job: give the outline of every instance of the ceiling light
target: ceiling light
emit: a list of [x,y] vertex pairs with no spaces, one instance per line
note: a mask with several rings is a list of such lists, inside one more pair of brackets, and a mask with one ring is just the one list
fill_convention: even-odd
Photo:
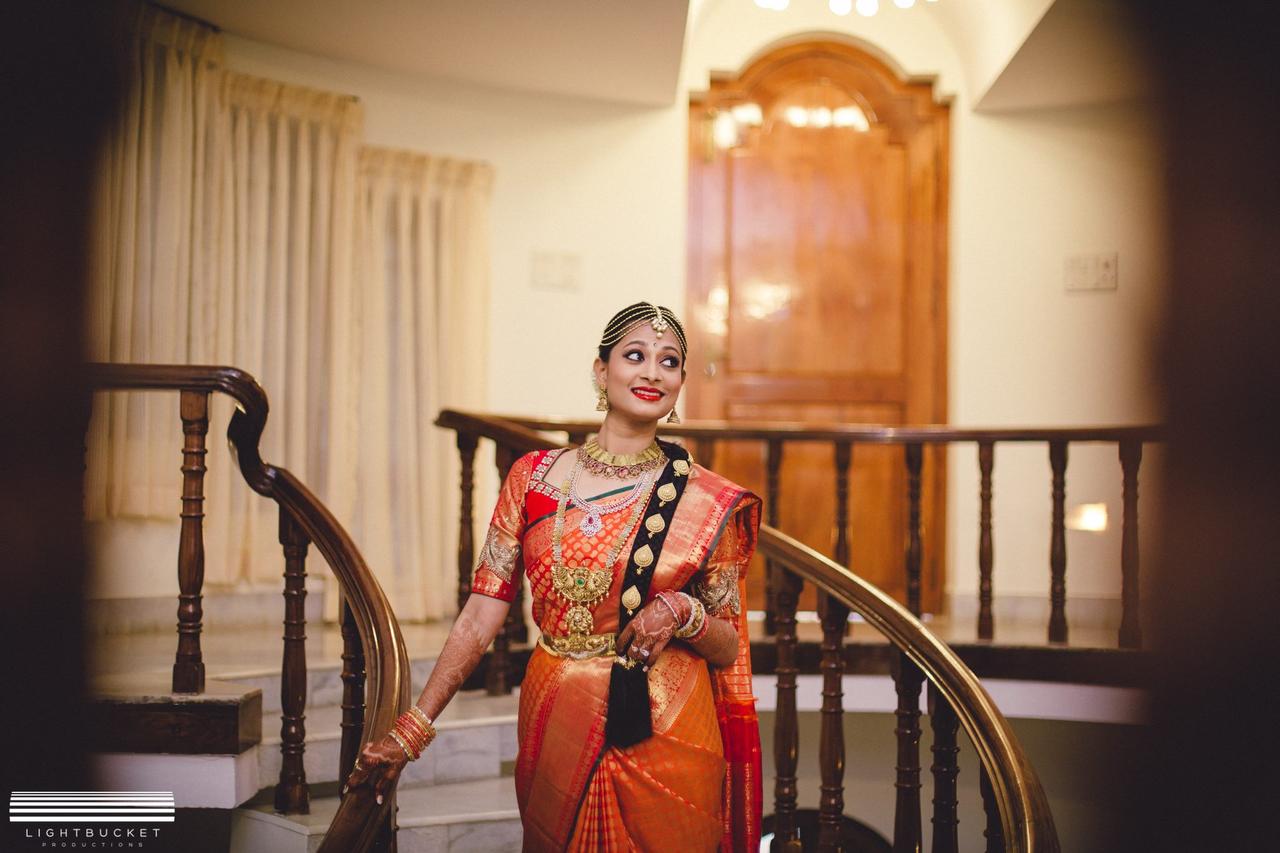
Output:
[[808,124],[808,112],[802,106],[789,106],[784,112],[784,117],[787,123],[795,127],[806,127]]
[[753,127],[757,127],[761,125],[763,121],[763,117],[762,110],[759,104],[752,102],[748,102],[735,105],[730,110],[734,118],[739,125]]
[[869,122],[864,112],[855,104],[836,108],[832,113],[832,124],[837,127],[849,127],[861,132],[869,131]]
[[840,16],[845,16],[850,14],[853,8],[853,0],[829,0],[829,7],[831,12]]
[[879,6],[878,0],[856,0],[855,7],[859,14],[868,17],[875,15],[878,10]]
[[738,127],[733,115],[727,111],[716,114],[712,127],[712,131],[715,147],[722,149],[728,149],[734,147],[738,140]]
[[910,8],[915,4],[915,0],[894,0],[895,5],[899,8],[905,9]]

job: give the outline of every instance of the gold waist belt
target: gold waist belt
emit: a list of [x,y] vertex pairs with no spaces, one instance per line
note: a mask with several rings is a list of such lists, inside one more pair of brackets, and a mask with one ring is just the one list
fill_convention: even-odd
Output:
[[613,655],[615,651],[616,635],[612,633],[606,634],[582,635],[570,635],[562,637],[554,637],[543,634],[539,636],[539,645],[552,655],[579,660]]

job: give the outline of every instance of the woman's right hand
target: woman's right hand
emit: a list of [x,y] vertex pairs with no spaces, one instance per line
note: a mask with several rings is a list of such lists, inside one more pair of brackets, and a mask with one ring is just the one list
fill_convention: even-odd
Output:
[[401,746],[388,734],[379,741],[365,744],[343,789],[344,795],[348,790],[367,784],[373,786],[377,802],[381,804],[386,794],[391,790],[399,776],[408,762],[408,757]]

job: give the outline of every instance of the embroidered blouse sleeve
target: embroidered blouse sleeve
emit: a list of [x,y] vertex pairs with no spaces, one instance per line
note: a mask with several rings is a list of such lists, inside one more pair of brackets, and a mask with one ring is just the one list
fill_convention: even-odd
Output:
[[736,625],[737,618],[741,611],[741,597],[744,586],[747,567],[752,551],[747,542],[752,539],[748,531],[742,529],[745,513],[737,512],[729,520],[706,566],[694,583],[693,592],[702,602],[709,614],[728,620]]
[[533,460],[537,453],[531,453],[520,458],[512,466],[502,486],[472,580],[471,591],[509,602],[514,601],[516,585],[519,581],[518,562],[525,529],[525,496],[533,466]]

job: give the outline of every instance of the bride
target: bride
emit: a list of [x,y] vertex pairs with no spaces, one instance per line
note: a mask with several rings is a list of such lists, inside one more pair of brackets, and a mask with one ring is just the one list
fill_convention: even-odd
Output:
[[642,302],[620,310],[605,326],[594,367],[599,410],[606,413],[597,434],[578,449],[535,451],[517,460],[504,482],[465,605],[418,700],[381,740],[365,745],[346,786],[373,785],[381,802],[408,761],[417,758],[435,736],[433,722],[476,666],[505,619],[522,574],[529,578],[534,619],[541,631],[520,690],[515,781],[527,850],[669,850],[675,838],[681,850],[759,850],[761,802],[760,753],[743,598],[746,567],[755,546],[760,504],[754,495],[697,464],[681,446],[655,439],[660,418],[676,421],[674,407],[685,378],[686,339],[682,325],[669,309]]

